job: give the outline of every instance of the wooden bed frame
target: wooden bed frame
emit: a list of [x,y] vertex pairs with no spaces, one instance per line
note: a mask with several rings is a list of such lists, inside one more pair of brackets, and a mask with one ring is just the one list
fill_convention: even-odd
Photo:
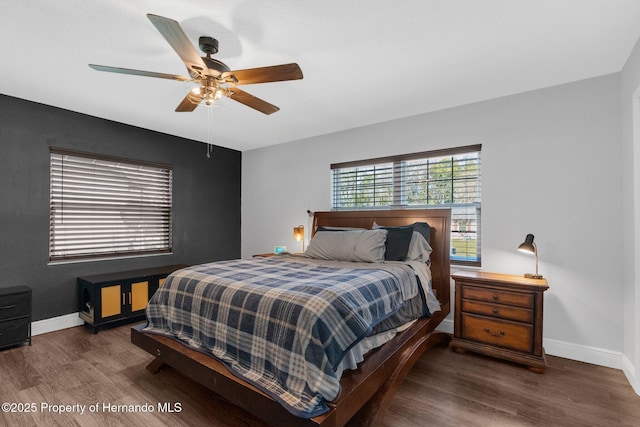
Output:
[[276,426],[332,426],[355,425],[360,426],[380,424],[397,389],[414,364],[426,350],[437,344],[448,344],[450,335],[433,331],[450,312],[450,209],[423,209],[418,210],[315,212],[313,231],[319,226],[334,226],[371,228],[374,222],[380,225],[393,226],[407,225],[416,222],[427,222],[431,227],[430,243],[433,249],[431,256],[432,286],[441,304],[441,310],[429,318],[421,318],[412,326],[381,347],[370,352],[356,370],[345,371],[341,379],[341,391],[338,397],[329,403],[330,410],[326,413],[310,419],[304,419],[294,416],[273,399],[250,384],[232,374],[217,360],[167,337],[142,332],[137,328],[131,328],[131,342],[156,357],[146,368],[153,373],[158,372],[165,364],[208,388],[233,404],[242,408],[269,424]]

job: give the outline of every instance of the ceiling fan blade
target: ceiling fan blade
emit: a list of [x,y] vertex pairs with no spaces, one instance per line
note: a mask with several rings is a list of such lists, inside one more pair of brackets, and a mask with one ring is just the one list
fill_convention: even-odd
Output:
[[180,81],[189,81],[192,80],[188,77],[170,74],[147,71],[138,70],[122,68],[99,65],[93,64],[89,64],[90,67],[96,70],[100,71],[142,76],[159,78],[175,80]]
[[263,67],[248,69],[231,71],[222,74],[222,79],[231,78],[236,85],[241,85],[262,83],[293,80],[302,79],[303,75],[299,65],[294,63],[280,65]]
[[207,74],[207,67],[202,59],[182,29],[177,21],[164,17],[152,14],[147,14],[148,18],[161,34],[177,53],[185,64],[192,77],[199,77]]
[[188,93],[175,110],[177,112],[190,112],[194,111],[197,106],[199,105],[202,98],[198,99],[193,99],[195,95]]
[[278,107],[252,95],[237,88],[233,87],[228,90],[232,93],[228,97],[247,106],[255,109],[263,113],[268,115],[279,111],[279,107]]

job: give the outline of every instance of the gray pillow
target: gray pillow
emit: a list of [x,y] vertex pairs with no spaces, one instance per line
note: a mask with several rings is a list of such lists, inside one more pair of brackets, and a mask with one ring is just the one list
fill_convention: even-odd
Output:
[[305,253],[306,256],[317,259],[358,262],[383,262],[385,253],[385,245],[387,234],[387,230],[379,229],[377,230],[353,230],[337,232],[327,231],[319,231],[313,236]]
[[406,260],[415,260],[423,262],[429,262],[432,249],[430,245],[427,241],[425,237],[421,233],[417,231],[413,231],[413,235],[410,242]]

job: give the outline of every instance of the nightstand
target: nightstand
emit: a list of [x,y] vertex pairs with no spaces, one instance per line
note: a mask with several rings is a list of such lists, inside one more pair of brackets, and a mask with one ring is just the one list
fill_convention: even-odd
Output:
[[462,353],[467,350],[527,365],[532,372],[543,373],[547,363],[542,342],[543,328],[543,293],[549,288],[546,279],[530,279],[522,276],[481,272],[460,271],[452,275],[455,282],[454,336],[450,344],[453,350]]
[[31,318],[32,292],[30,288],[26,286],[17,286],[0,289],[0,348],[12,346],[27,342],[31,346]]

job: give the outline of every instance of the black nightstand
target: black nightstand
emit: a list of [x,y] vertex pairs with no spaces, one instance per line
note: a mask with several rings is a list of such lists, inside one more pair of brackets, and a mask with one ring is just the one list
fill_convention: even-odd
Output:
[[31,346],[31,321],[32,291],[29,287],[25,286],[8,287],[0,289],[0,348],[4,348],[28,342]]

